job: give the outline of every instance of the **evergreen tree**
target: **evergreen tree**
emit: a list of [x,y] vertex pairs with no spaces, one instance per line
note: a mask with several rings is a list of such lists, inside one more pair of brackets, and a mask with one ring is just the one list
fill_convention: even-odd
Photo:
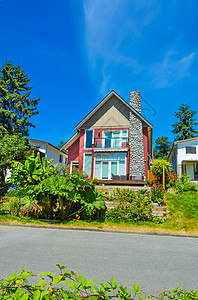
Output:
[[65,143],[65,142],[61,140],[57,147],[58,148],[60,149]]
[[178,123],[171,125],[175,128],[171,131],[174,132],[172,133],[179,134],[176,138],[175,140],[183,140],[192,138],[197,136],[198,132],[193,128],[198,124],[193,118],[194,114],[196,114],[196,111],[190,111],[190,106],[186,104],[183,104],[178,107],[178,112],[176,112],[175,111],[174,116],[179,119]]
[[23,136],[28,136],[29,127],[35,127],[35,124],[30,123],[29,118],[34,115],[38,114],[38,111],[36,111],[39,98],[34,100],[28,99],[31,93],[32,87],[28,87],[27,85],[30,81],[27,76],[22,69],[18,66],[14,66],[10,63],[5,63],[4,67],[0,71],[3,74],[0,77],[0,135],[2,136],[7,133],[10,134],[15,134],[19,133]]
[[171,144],[168,140],[168,137],[163,136],[158,138],[157,138],[155,142],[156,145],[154,149],[154,157],[157,158],[162,158],[168,156],[169,152],[171,148]]
[[23,137],[19,134],[12,135],[6,134],[0,139],[0,187],[4,185],[5,181],[6,170],[11,164],[13,160],[21,161],[21,162],[25,161],[25,160],[27,153],[28,148],[29,150],[28,140],[24,137]]

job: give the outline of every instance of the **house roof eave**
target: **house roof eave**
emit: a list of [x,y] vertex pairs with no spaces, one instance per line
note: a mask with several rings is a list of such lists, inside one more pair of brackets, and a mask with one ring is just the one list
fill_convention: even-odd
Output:
[[112,95],[114,95],[126,106],[134,113],[149,127],[153,128],[153,125],[149,122],[135,109],[130,105],[121,97],[113,90],[95,107],[79,124],[78,122],[77,126],[73,129],[77,130],[80,129],[83,124],[91,117],[109,100]]
[[66,150],[79,138],[80,134],[80,132],[79,131],[75,132],[73,136],[59,149],[64,150],[62,149]]
[[56,152],[61,152],[61,155],[64,155],[66,158],[67,154],[60,149],[48,142],[43,141],[29,138],[27,138],[30,142],[35,143],[46,145],[52,148],[52,149],[58,151]]

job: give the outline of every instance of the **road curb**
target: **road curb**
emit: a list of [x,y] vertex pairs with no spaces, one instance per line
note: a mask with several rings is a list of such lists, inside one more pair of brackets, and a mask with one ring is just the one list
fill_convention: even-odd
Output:
[[173,237],[198,238],[198,235],[190,234],[170,233],[163,232],[143,231],[124,230],[114,229],[95,228],[83,227],[69,227],[65,226],[49,225],[26,224],[19,224],[13,223],[1,222],[0,225],[1,226],[19,227],[36,228],[44,229],[63,230],[73,230],[84,231],[97,232],[116,233],[120,233],[140,235],[144,235],[161,236]]

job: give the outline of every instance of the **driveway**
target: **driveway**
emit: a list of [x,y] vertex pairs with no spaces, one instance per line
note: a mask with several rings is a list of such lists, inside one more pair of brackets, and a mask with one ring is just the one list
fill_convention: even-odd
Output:
[[175,287],[183,281],[186,288],[191,289],[198,289],[198,239],[190,238],[153,236],[113,233],[92,232],[48,229],[9,227],[0,226],[0,278],[10,275],[12,271],[19,272],[22,265],[34,272],[49,271],[56,272],[56,268],[53,263],[59,263],[89,279],[91,278],[103,281],[107,281],[114,276],[118,282],[131,287],[136,281],[142,290],[152,293],[156,291],[161,291],[170,287]]

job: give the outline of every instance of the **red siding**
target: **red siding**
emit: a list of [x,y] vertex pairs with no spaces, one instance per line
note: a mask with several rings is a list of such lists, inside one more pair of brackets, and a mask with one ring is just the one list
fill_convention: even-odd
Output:
[[68,149],[68,163],[70,166],[71,161],[79,161],[79,140],[81,139],[77,139]]
[[[68,164],[70,164],[72,160],[73,161],[79,161],[79,169],[83,170],[83,163],[84,153],[92,153],[92,149],[86,150],[84,149],[85,131],[84,129],[81,129],[79,138],[75,143],[68,148]],[[129,129],[127,128],[103,128],[101,129],[94,129],[94,138],[102,138],[102,133],[103,131],[120,130],[127,130],[128,132],[128,138],[129,136]],[[126,168],[128,174],[129,168],[129,163],[128,165],[129,160],[129,156],[126,157],[128,157],[127,161],[127,165]],[[92,177],[93,175],[93,162],[92,164]]]

